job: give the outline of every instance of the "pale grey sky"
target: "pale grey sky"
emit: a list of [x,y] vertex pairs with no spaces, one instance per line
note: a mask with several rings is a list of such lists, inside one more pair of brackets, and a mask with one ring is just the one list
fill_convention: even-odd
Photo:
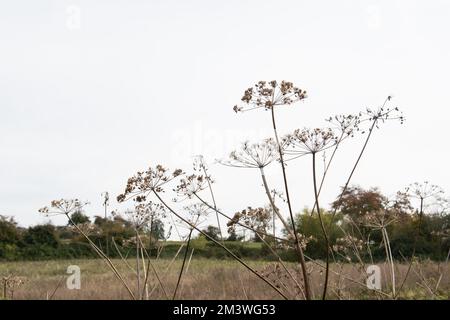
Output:
[[[237,115],[232,110],[246,88],[259,80],[288,79],[309,92],[309,98],[304,102],[279,112],[279,124],[282,134],[299,127],[324,125],[323,119],[331,114],[355,112],[368,106],[377,107],[389,94],[394,96],[393,104],[404,110],[407,121],[404,125],[389,124],[376,134],[352,181],[365,187],[378,186],[388,195],[412,182],[427,179],[450,191],[448,138],[450,51],[448,32],[450,28],[450,3],[444,0],[422,1],[401,0],[377,1],[264,1],[258,0],[204,1],[111,1],[0,1],[0,214],[14,216],[23,226],[47,221],[36,210],[55,198],[80,198],[92,202],[87,211],[91,216],[102,213],[100,194],[107,189],[114,198],[124,188],[127,178],[139,170],[160,163],[172,168],[181,167],[190,170],[192,157],[203,152],[211,165],[210,170],[217,181],[215,187],[219,206],[231,214],[247,205],[258,206],[266,203],[257,171],[233,169],[211,164],[215,158],[224,156],[245,139],[272,135],[269,115],[261,110]],[[324,190],[322,203],[330,204],[351,167],[362,141],[358,140],[347,146],[337,160]],[[313,203],[309,162],[302,160],[289,166],[290,181],[296,210]],[[281,188],[277,165],[268,170],[271,186]]]

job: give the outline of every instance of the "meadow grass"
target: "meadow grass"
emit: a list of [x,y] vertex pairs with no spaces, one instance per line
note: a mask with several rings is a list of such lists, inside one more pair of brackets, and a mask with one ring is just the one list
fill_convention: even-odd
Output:
[[[94,259],[70,260],[27,262],[0,262],[0,277],[11,274],[26,278],[25,283],[14,291],[14,299],[85,299],[98,299],[102,300],[130,298],[126,290],[118,281],[103,261]],[[194,259],[190,264],[184,276],[179,289],[178,299],[197,299],[201,300],[216,299],[249,299],[253,300],[264,299],[281,299],[277,293],[268,289],[268,285],[258,279],[235,260]],[[431,262],[424,262],[415,267],[417,271],[411,272],[399,297],[401,299],[448,299],[450,294],[450,281],[448,273],[448,266]],[[332,265],[331,270],[342,270],[341,276],[331,272],[330,283],[330,299],[376,299],[387,298],[364,287],[365,280],[360,268],[354,264]],[[150,299],[170,299],[176,283],[182,260],[177,260],[171,265],[168,259],[154,261],[154,265],[164,285],[166,294],[161,288],[153,275],[149,279]],[[261,261],[248,261],[249,265],[273,282],[293,298],[296,296],[295,288],[288,277],[272,263]],[[66,288],[67,270],[68,265],[78,265],[81,270],[81,290],[70,290]],[[321,279],[323,270],[308,262],[311,275],[312,293],[316,299],[320,298],[321,290]],[[132,270],[121,260],[114,260],[115,265],[131,285],[135,277]],[[381,264],[383,289],[388,293],[389,267]],[[406,272],[409,265],[396,263],[395,267],[400,279]],[[301,271],[296,264],[287,264],[296,277],[301,277]],[[432,292],[440,274],[443,274],[437,292]],[[131,266],[134,260],[129,260]]]

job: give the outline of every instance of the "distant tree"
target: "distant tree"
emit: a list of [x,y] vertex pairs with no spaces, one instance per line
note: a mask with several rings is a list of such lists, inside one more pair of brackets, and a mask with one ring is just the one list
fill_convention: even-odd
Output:
[[[71,220],[72,218],[73,223],[78,224],[90,223],[91,222],[88,216],[87,216],[81,211],[75,211],[71,216]],[[69,220],[69,225],[71,225],[71,223]]]
[[12,217],[8,217],[0,215],[0,243],[8,244],[15,244],[19,241],[20,237],[20,233],[18,229],[16,221]]
[[216,226],[209,225],[202,231],[206,234],[215,240],[219,241],[220,239],[220,232],[219,228],[215,227]]
[[[311,215],[311,209],[305,208],[302,213],[296,215],[295,220],[297,230],[301,230],[303,236],[305,237],[308,244],[306,251],[311,256],[315,258],[321,258],[326,256],[325,241],[321,227],[320,221],[318,215],[316,214]],[[343,224],[343,219],[342,214],[338,213],[333,217],[332,213],[321,210],[322,220],[327,227],[328,237],[331,244],[335,243],[337,238],[345,236],[341,228],[346,228]],[[285,229],[284,232],[286,234]]]
[[244,237],[242,235],[238,235],[236,231],[237,230],[231,229],[229,232],[229,237],[228,235],[227,241],[242,241]]
[[54,226],[50,224],[43,225],[39,225],[32,227],[28,228],[24,236],[24,242],[29,245],[46,245],[54,248],[58,247],[59,243],[59,239],[56,233],[56,230]]
[[164,224],[162,220],[156,218],[151,222],[151,226],[150,234],[153,239],[157,240],[161,240],[165,238],[165,233]]
[[340,211],[343,215],[347,215],[356,221],[358,220],[368,213],[375,212],[383,208],[383,203],[387,198],[376,188],[374,188],[367,190],[357,186],[347,188],[340,200],[339,198],[332,203],[332,208]]

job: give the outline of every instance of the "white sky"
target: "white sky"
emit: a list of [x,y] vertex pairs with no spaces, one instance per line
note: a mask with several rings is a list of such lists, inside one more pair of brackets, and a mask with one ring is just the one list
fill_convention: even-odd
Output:
[[[102,213],[100,194],[107,189],[114,198],[124,188],[127,178],[139,170],[160,163],[171,168],[180,167],[189,171],[193,155],[204,153],[209,162],[224,156],[246,138],[271,136],[270,115],[262,110],[236,115],[231,109],[240,99],[244,90],[258,80],[288,79],[309,92],[307,101],[279,112],[280,131],[284,134],[297,127],[324,125],[323,118],[338,113],[349,113],[380,105],[389,94],[394,96],[393,104],[404,110],[407,121],[404,125],[388,124],[375,135],[352,182],[367,187],[378,186],[388,195],[412,182],[427,179],[450,191],[448,139],[450,52],[448,33],[450,29],[450,3],[444,0],[424,1],[293,1],[166,1],[66,1],[0,1],[0,214],[14,216],[23,226],[47,221],[36,210],[56,198],[80,198],[92,202],[87,211],[90,216]],[[219,207],[230,214],[249,205],[256,206],[264,205],[266,201],[257,171],[233,169],[211,164],[210,170],[217,181],[215,188]],[[362,141],[356,140],[339,155],[325,188],[321,202],[325,205],[333,200],[352,165]],[[289,166],[290,181],[296,210],[313,203],[309,162],[303,160]],[[270,186],[281,188],[278,165],[269,170]],[[54,223],[63,223],[64,219],[54,219]],[[111,209],[118,207],[113,201]]]

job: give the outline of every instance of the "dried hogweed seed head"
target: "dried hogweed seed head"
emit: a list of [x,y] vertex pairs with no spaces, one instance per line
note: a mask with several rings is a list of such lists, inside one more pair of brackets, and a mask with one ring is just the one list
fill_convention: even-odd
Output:
[[219,163],[227,166],[243,168],[264,168],[278,158],[279,156],[276,143],[271,139],[267,139],[262,142],[256,143],[244,142],[239,150],[234,151],[230,153],[229,159],[219,161]]
[[245,226],[254,230],[258,233],[260,237],[265,238],[267,229],[269,225],[272,215],[270,209],[261,207],[257,208],[249,207],[239,212],[236,212],[232,218],[232,219],[228,221],[227,226],[229,232],[235,232],[238,225]]
[[[193,174],[184,177],[180,179],[180,183],[176,187],[174,190],[180,196],[185,196],[191,198],[195,194],[203,190],[208,188],[208,182],[209,176]],[[214,181],[209,180],[211,184]]]
[[81,211],[83,207],[89,204],[88,202],[83,202],[78,199],[61,199],[57,200],[52,200],[50,205],[42,208],[37,211],[47,216],[64,215],[69,215],[77,211]]
[[410,197],[418,199],[426,199],[431,198],[440,199],[444,194],[444,190],[440,187],[436,185],[429,183],[429,181],[423,181],[425,182],[421,183],[416,182],[412,184],[411,184],[405,189],[405,193]]
[[264,81],[260,81],[252,87],[247,89],[244,93],[241,99],[245,106],[241,106],[235,105],[232,109],[236,112],[241,112],[256,109],[258,108],[271,109],[276,106],[289,105],[307,98],[306,91],[294,86],[292,82],[284,81],[278,82],[274,80],[268,82]]
[[150,201],[146,203],[139,203],[135,206],[134,210],[125,210],[123,214],[116,212],[115,211],[113,215],[116,217],[120,217],[124,216],[125,219],[131,222],[131,223],[136,230],[140,230],[151,223],[151,221],[158,219],[164,218],[166,214],[165,208],[163,205]]
[[353,114],[344,115],[336,115],[325,120],[332,126],[332,127],[340,132],[339,136],[339,140],[342,140],[348,137],[353,137],[356,132],[360,131],[359,127],[361,120],[360,115],[351,115]]
[[334,146],[338,143],[338,139],[331,128],[316,128],[314,129],[299,129],[295,130],[292,134],[287,135],[282,139],[285,154],[297,157],[309,154],[314,154],[325,150]]
[[142,172],[138,172],[132,177],[127,180],[127,184],[124,193],[117,196],[117,201],[122,202],[131,197],[134,201],[139,202],[144,202],[146,199],[146,195],[152,192],[164,192],[163,186],[171,181],[176,178],[183,174],[182,170],[178,169],[174,171],[170,174],[167,169],[160,165],[157,165],[155,168],[149,167],[146,171]]

